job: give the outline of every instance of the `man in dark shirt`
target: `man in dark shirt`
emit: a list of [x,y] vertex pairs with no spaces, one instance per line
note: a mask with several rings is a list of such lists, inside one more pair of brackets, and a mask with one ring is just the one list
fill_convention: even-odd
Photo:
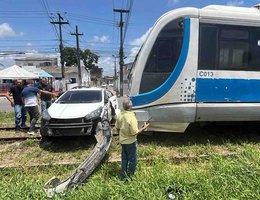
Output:
[[[21,93],[24,87],[23,80],[16,80],[15,83],[15,85],[10,88],[8,94],[6,94],[6,98],[10,101],[12,107],[14,107],[15,119],[15,131],[20,131],[21,126],[22,128],[26,126],[25,124],[26,122],[26,110],[23,103],[21,95]],[[11,99],[10,95],[14,96],[13,97],[13,99]]]
[[[42,113],[50,107],[52,102],[51,103],[52,96],[48,94],[42,93],[41,94],[41,111]],[[51,92],[53,92],[53,87],[49,84],[48,83],[47,79],[45,78],[44,77],[41,81],[41,83],[38,88],[41,90]]]

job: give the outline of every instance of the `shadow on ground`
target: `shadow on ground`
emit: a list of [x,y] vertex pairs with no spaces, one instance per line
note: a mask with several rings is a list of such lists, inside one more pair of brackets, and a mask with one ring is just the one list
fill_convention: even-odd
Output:
[[[225,123],[211,123],[203,124],[195,123],[190,125],[184,133],[177,133],[155,132],[151,132],[140,134],[138,137],[138,142],[146,145],[153,144],[163,146],[179,146],[202,145],[210,144],[215,145],[220,145],[228,143],[236,144],[249,143],[260,143],[260,123],[254,122]],[[71,152],[88,149],[93,149],[96,144],[96,140],[94,136],[81,136],[77,137],[62,137],[52,138],[47,140],[43,140],[39,143],[41,148],[50,152]],[[117,140],[116,135],[114,140]]]
[[40,146],[41,148],[50,152],[73,152],[75,151],[93,148],[96,144],[96,140],[94,136],[81,136],[75,137],[77,136],[71,137],[73,136],[69,137],[55,137],[46,139],[46,138],[41,140],[40,142]]
[[154,132],[146,134],[139,134],[138,139],[139,143],[147,144],[151,143],[163,146],[177,146],[194,145],[203,144],[201,145],[208,144],[219,145],[227,143],[237,144],[246,143],[260,143],[260,123],[256,122],[241,122],[233,123],[219,122],[217,123],[210,123],[204,124],[194,123],[190,125],[184,133],[168,133]]

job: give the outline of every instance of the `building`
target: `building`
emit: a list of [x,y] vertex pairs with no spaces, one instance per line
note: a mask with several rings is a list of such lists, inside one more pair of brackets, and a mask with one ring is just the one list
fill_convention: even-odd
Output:
[[90,70],[90,74],[91,78],[102,78],[103,76],[103,68],[100,68],[96,67],[98,68],[93,68]]
[[[36,66],[36,68],[41,68],[45,71],[53,76],[55,80],[60,79],[58,80],[62,79],[62,76],[61,67],[58,66],[58,62],[57,58],[47,57],[28,57],[26,58],[19,58],[15,59],[15,61],[16,65],[21,66],[28,66],[26,67],[31,66]],[[88,71],[82,66],[81,68],[82,84],[88,86],[101,86],[102,82],[103,72],[103,68],[94,68]],[[78,70],[77,66],[65,66],[64,69],[65,79],[65,83],[78,83]]]
[[[78,67],[74,66],[69,67],[65,66],[64,68],[65,80],[67,82],[71,82],[75,83],[78,82]],[[62,74],[61,67],[45,67],[44,70],[53,76],[57,79],[62,79]],[[81,72],[82,80],[83,84],[88,85],[90,85],[86,83],[89,82],[90,76],[89,77],[89,72],[83,67],[81,67]]]
[[[15,61],[16,65],[24,67],[25,65],[29,70],[29,67],[36,67],[37,69],[40,68],[50,74],[54,77],[53,80],[58,79],[62,79],[62,75],[61,68],[58,64],[58,59],[53,57],[29,57],[25,58],[19,58],[15,59]],[[77,83],[78,81],[78,68],[74,66],[68,67],[64,66],[65,74],[65,82],[68,83]],[[89,85],[90,83],[89,73],[82,67],[81,69],[82,81],[84,85]]]
[[93,83],[94,86],[101,86],[102,82],[103,74],[103,68],[100,68],[96,67],[98,68],[92,68],[90,71],[90,78]]
[[102,87],[107,86],[105,87],[110,87],[114,86],[115,80],[113,76],[104,76],[102,79]]
[[28,57],[26,58],[19,58],[15,59],[15,61],[16,65],[21,66],[36,66],[37,68],[50,67],[56,67],[58,66],[58,62],[57,57]]

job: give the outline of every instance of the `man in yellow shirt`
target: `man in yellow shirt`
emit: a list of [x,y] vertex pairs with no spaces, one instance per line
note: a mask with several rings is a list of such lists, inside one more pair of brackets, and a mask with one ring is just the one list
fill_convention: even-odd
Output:
[[117,117],[116,124],[116,128],[119,134],[119,141],[121,145],[122,149],[121,156],[121,174],[120,176],[121,180],[125,180],[129,175],[129,177],[134,174],[136,168],[137,162],[137,135],[144,130],[150,125],[145,123],[142,128],[139,129],[138,126],[137,120],[134,112],[131,111],[132,107],[132,103],[130,99],[127,98],[123,100],[123,109]]

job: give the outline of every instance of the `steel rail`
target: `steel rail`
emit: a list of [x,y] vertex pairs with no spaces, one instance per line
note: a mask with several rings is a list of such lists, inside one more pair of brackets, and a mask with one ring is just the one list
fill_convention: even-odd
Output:
[[[3,126],[0,126],[0,130],[15,130],[15,127],[11,125],[7,125]],[[21,128],[21,130],[27,130],[30,128],[28,127],[24,128]],[[36,125],[35,129],[36,127],[37,129],[40,128],[40,125]]]
[[7,136],[9,137],[0,137],[0,141],[17,141],[31,139],[41,139],[41,136],[17,136],[13,137]]

